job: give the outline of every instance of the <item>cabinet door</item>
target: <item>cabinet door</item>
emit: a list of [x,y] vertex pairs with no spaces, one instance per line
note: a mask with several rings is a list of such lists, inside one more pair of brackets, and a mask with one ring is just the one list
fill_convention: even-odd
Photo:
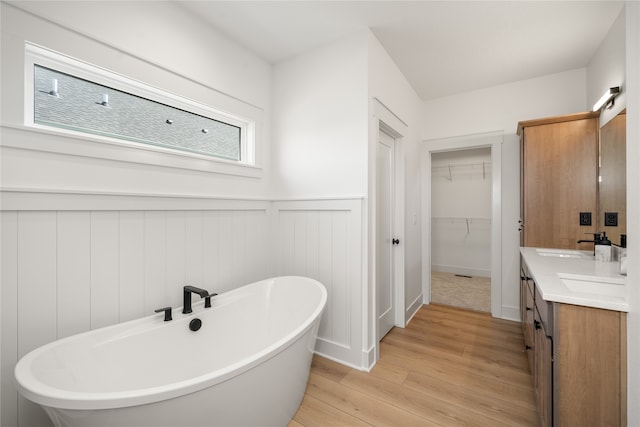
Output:
[[[598,129],[596,117],[527,127],[523,128],[522,151],[522,203],[524,226],[523,236],[524,246],[590,250],[588,245],[577,245],[577,240],[590,238],[584,234],[595,231],[597,176]],[[580,212],[592,212],[592,226],[580,226]]]
[[538,312],[536,309],[534,322],[535,332],[535,385],[537,406],[541,427],[551,427],[553,418],[553,394],[553,374],[553,360],[552,341],[548,336],[542,323]]
[[554,341],[553,345],[554,357],[554,426],[559,427],[608,426],[626,426],[626,313],[589,307],[558,303],[554,303]]

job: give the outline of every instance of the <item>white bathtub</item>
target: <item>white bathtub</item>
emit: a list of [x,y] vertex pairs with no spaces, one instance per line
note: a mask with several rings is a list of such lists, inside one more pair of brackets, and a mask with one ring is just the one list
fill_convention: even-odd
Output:
[[[204,308],[202,301],[193,304],[193,313],[184,315],[179,308],[173,311],[173,321],[165,322],[160,314],[80,334],[50,343],[24,356],[16,366],[15,374],[20,392],[27,398],[41,405],[57,426],[81,427],[114,426],[181,426],[285,426],[295,413],[303,397],[320,319],[327,297],[325,288],[315,280],[301,277],[280,277],[251,284],[212,298],[212,308]],[[202,320],[202,328],[193,333],[187,325],[195,318]]]

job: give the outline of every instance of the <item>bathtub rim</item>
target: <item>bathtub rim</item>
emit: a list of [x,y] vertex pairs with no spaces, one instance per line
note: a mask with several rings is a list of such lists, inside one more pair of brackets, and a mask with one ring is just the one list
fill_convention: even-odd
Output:
[[[321,297],[313,311],[303,322],[288,334],[261,350],[234,363],[208,373],[181,381],[149,388],[125,391],[92,393],[68,391],[50,386],[33,377],[30,368],[33,361],[43,353],[57,346],[63,345],[67,342],[100,331],[105,332],[111,329],[119,329],[126,330],[127,326],[148,323],[151,328],[155,325],[154,319],[162,317],[156,314],[77,334],[47,343],[33,350],[20,358],[14,369],[14,377],[17,389],[26,398],[38,404],[52,408],[76,410],[92,410],[122,408],[159,402],[176,397],[190,394],[229,380],[250,370],[281,353],[301,339],[320,321],[320,317],[326,306],[327,298],[326,288],[317,280],[302,276],[277,276],[248,284],[224,293],[230,295],[248,286],[257,286],[262,283],[282,279],[302,279],[315,285],[321,291]],[[186,323],[196,315],[203,314],[202,309],[175,320]],[[194,308],[204,304],[200,301],[194,304]]]

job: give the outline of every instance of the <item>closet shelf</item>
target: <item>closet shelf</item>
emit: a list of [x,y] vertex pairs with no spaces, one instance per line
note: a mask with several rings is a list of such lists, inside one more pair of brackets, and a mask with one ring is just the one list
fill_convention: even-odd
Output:
[[491,170],[491,162],[480,162],[482,163],[460,164],[453,164],[438,166],[432,166],[432,176],[438,176],[453,182],[453,177],[472,177],[475,175],[482,175],[482,179],[486,179]]

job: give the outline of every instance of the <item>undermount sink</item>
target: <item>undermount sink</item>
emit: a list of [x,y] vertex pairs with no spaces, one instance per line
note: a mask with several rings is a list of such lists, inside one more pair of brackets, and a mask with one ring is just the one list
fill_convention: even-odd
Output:
[[561,249],[551,249],[537,248],[536,251],[538,255],[543,256],[565,258],[578,258],[587,259],[592,257],[582,252],[577,250]]
[[621,278],[608,277],[588,276],[565,274],[558,274],[558,276],[568,289],[574,292],[586,293],[604,295],[608,296],[625,298],[626,296],[625,279]]

